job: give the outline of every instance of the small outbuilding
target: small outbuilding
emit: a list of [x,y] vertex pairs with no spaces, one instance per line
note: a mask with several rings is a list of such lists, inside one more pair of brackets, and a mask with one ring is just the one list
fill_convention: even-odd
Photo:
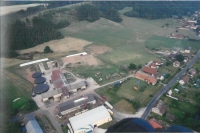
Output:
[[175,119],[175,115],[168,113],[166,115],[166,119],[171,120],[169,121],[174,121]]

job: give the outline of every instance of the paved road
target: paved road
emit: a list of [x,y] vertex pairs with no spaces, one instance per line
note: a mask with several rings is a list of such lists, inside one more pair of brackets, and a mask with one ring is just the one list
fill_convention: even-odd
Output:
[[174,84],[191,66],[192,68],[192,66],[200,55],[200,50],[198,50],[198,51],[191,61],[187,64],[187,66],[178,73],[169,83],[158,92],[150,102],[147,107],[141,118],[146,119],[153,106],[160,97]]

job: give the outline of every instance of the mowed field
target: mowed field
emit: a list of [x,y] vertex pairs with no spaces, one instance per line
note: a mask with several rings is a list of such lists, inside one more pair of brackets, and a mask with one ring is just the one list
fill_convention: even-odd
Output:
[[200,47],[200,42],[196,41],[189,41],[185,39],[180,40],[178,39],[168,38],[160,36],[157,36],[155,35],[153,36],[146,41],[145,43],[148,48],[149,49],[151,50],[153,48],[164,48],[162,49],[169,48],[180,48],[184,49],[185,47],[190,46],[192,47],[192,52],[196,52]]
[[22,50],[20,50],[16,51],[20,54],[33,52],[34,51],[43,52],[45,47],[48,46],[55,52],[66,52],[75,51],[80,52],[82,51],[84,46],[91,44],[91,42],[80,39],[69,37],[65,37],[65,38],[57,40],[53,40],[36,46],[28,49]]

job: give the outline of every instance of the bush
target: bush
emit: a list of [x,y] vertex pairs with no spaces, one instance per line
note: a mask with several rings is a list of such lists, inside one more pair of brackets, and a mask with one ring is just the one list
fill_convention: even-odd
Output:
[[44,53],[53,53],[53,52],[50,48],[49,46],[46,46],[44,50]]

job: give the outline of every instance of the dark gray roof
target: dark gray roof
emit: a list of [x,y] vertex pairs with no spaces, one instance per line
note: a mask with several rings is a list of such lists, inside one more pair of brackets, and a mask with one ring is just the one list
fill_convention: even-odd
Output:
[[37,94],[40,94],[45,92],[49,90],[49,86],[46,84],[39,84],[33,88],[33,92]]
[[36,78],[41,77],[42,73],[40,72],[36,72],[31,76],[34,78]]
[[[86,96],[83,96],[77,99],[78,98],[74,99],[73,99],[64,103],[58,105],[58,106],[60,110],[60,112],[65,111],[69,109],[71,109],[75,107],[77,107],[83,105],[85,104],[83,103],[88,103],[94,101],[95,99],[93,95],[91,94],[90,94]],[[86,97],[84,98],[87,98],[76,102],[73,102],[79,99]]]
[[155,75],[158,79],[159,78],[162,76],[161,74],[157,72]]
[[47,80],[43,77],[39,77],[35,79],[34,82],[36,84],[41,84],[45,82]]
[[187,50],[191,50],[191,47],[189,46],[185,49]]

